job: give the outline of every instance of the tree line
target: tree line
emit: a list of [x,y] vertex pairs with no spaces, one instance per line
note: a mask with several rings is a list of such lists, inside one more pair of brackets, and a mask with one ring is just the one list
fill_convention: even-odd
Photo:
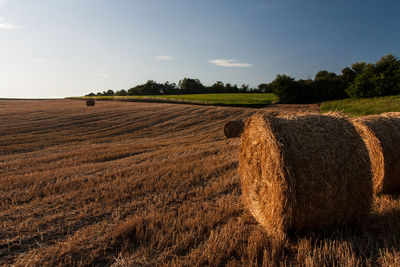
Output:
[[242,84],[239,88],[236,84],[232,85],[229,83],[224,84],[223,82],[219,81],[210,86],[206,86],[201,83],[199,79],[189,78],[185,78],[180,80],[178,84],[166,82],[164,83],[158,83],[152,80],[148,80],[145,84],[138,85],[127,90],[123,89],[115,92],[111,89],[106,91],[100,92],[96,94],[91,93],[86,96],[124,96],[147,95],[166,95],[189,94],[217,93],[234,93],[257,92],[262,92],[256,88],[251,88],[246,84]]
[[156,95],[218,93],[275,93],[279,98],[281,103],[314,103],[324,101],[348,98],[362,98],[400,94],[400,60],[393,55],[389,54],[384,56],[374,64],[363,62],[355,62],[350,67],[346,67],[342,69],[340,74],[323,70],[316,73],[314,79],[301,79],[297,80],[285,74],[278,74],[272,82],[259,84],[257,88],[250,88],[249,85],[244,84],[240,87],[219,81],[210,86],[204,86],[199,79],[187,78],[180,80],[178,84],[166,82],[161,84],[149,79],[145,84],[136,86],[127,90],[120,90],[115,92],[111,90],[100,92],[96,94],[92,93],[87,96],[112,96]]
[[336,73],[323,70],[318,72],[313,80],[309,79],[305,80],[301,79],[297,80],[285,74],[278,74],[272,82],[264,85],[268,89],[264,91],[272,92],[278,95],[281,103],[309,103],[348,98],[363,98],[392,95],[400,94],[400,60],[393,55],[389,54],[384,56],[374,64],[363,62],[355,62],[349,67],[345,67],[338,76]]

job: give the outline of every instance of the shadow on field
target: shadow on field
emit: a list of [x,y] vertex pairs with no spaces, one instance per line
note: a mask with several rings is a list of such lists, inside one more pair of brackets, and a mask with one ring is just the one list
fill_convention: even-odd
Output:
[[[222,217],[205,228],[198,221],[199,229],[186,228],[187,232],[183,232],[180,228],[187,224],[187,219],[179,221],[173,211],[165,212],[162,217],[156,214],[138,214],[128,219],[111,233],[105,253],[94,259],[92,264],[111,264],[118,255],[143,255],[143,262],[135,261],[136,264],[144,264],[150,260],[148,257],[154,257],[155,262],[173,263],[179,266],[204,265],[219,266],[243,263],[250,263],[256,265],[279,265],[288,266],[292,263],[301,266],[357,266],[382,265],[387,259],[391,263],[390,255],[396,255],[400,249],[400,210],[393,205],[392,208],[384,205],[400,201],[399,198],[385,196],[378,202],[378,208],[383,208],[372,215],[366,220],[364,226],[360,227],[333,229],[293,236],[285,242],[275,242],[269,238],[247,210],[242,210],[238,213],[230,214]],[[165,249],[169,250],[167,254],[158,254]]]
[[[316,259],[321,258],[325,264],[345,264],[356,265],[383,264],[382,260],[386,261],[387,254],[395,256],[400,250],[400,209],[392,202],[400,202],[399,196],[386,196],[381,197],[377,202],[377,211],[370,215],[361,227],[335,229],[327,231],[313,232],[301,235],[291,237],[290,242],[296,246],[296,251],[287,251],[287,253],[296,254],[298,258],[300,243],[306,241],[310,244],[308,254],[311,258]],[[394,259],[389,259],[390,262]]]

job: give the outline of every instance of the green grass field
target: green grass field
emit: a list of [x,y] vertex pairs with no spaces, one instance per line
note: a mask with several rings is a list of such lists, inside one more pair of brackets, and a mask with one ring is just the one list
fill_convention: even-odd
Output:
[[386,112],[400,112],[400,95],[395,96],[391,96],[381,97],[362,99],[348,99],[333,101],[323,102],[320,109],[321,113],[332,111],[341,111],[351,116],[358,116],[365,115],[378,114]]
[[178,95],[165,95],[143,96],[111,96],[89,97],[72,97],[69,99],[85,99],[92,98],[101,100],[108,100],[137,101],[144,100],[142,101],[151,100],[159,100],[167,102],[173,102],[198,103],[202,103],[215,105],[238,106],[261,106],[270,104],[277,103],[279,99],[276,95],[269,93],[229,93],[225,94],[200,94]]
[[[278,103],[279,99],[276,95],[269,93],[228,93],[226,94],[200,94],[178,95],[165,95],[143,96],[106,96],[84,97],[71,97],[68,99],[85,99],[92,98],[100,100],[132,101],[155,102],[160,102],[206,104],[228,106],[247,106],[251,107],[264,106],[271,104]],[[357,116],[375,114],[394,111],[400,112],[400,95],[395,96],[391,96],[361,99],[347,99],[323,102],[320,110],[322,114],[330,111],[340,111],[351,116]]]

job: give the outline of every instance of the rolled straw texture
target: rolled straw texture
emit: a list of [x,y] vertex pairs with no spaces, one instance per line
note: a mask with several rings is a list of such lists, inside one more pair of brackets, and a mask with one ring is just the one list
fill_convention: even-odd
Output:
[[257,113],[248,120],[241,138],[239,171],[241,176],[242,191],[244,202],[258,222],[263,226],[269,235],[277,239],[285,238],[288,233],[322,229],[335,226],[343,226],[353,223],[359,223],[370,211],[373,196],[371,167],[367,148],[353,125],[345,118],[338,115],[308,115],[277,117],[270,117]]
[[357,129],[364,129],[363,132],[369,133],[366,135],[361,134],[368,149],[369,149],[372,167],[374,175],[373,180],[373,186],[376,193],[400,193],[400,113],[391,112],[379,115],[375,115],[356,118],[353,122]]

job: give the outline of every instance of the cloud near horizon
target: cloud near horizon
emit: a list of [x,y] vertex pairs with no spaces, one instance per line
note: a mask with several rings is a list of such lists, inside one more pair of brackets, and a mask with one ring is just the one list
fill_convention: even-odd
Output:
[[212,59],[214,60],[209,60],[209,62],[218,66],[227,67],[251,67],[254,65],[250,63],[242,63],[234,59]]
[[10,30],[12,29],[21,28],[20,26],[13,24],[10,23],[5,21],[3,18],[0,18],[0,30]]
[[167,61],[176,59],[176,57],[172,55],[160,55],[155,57],[157,58],[155,59],[162,61]]

